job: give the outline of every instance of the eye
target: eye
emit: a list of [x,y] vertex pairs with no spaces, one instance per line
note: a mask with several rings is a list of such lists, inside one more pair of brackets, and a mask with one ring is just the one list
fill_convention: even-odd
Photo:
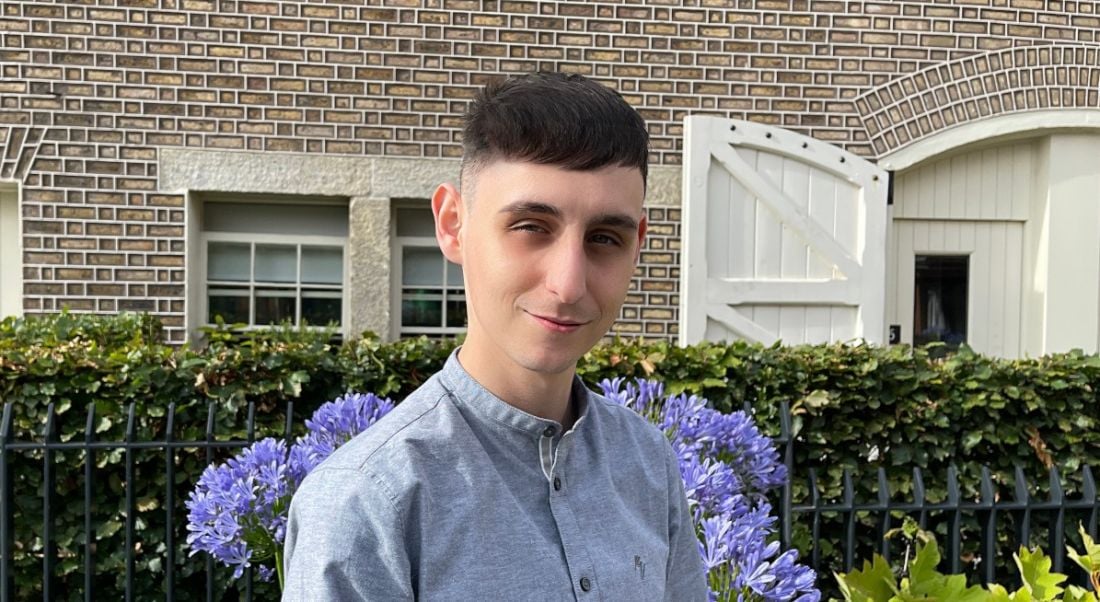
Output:
[[543,233],[547,232],[546,228],[537,222],[520,222],[513,225],[510,229],[514,231],[518,231],[536,233]]
[[598,245],[611,246],[621,246],[622,244],[621,240],[615,235],[604,233],[595,233],[590,237],[590,241]]

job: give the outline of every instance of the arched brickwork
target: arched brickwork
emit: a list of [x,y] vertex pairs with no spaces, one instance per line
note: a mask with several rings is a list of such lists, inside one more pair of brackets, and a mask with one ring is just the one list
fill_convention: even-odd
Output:
[[990,117],[1030,111],[1063,108],[1100,108],[1100,47],[1091,46],[1044,45],[1006,49],[980,54],[935,65],[894,80],[859,96],[855,102],[876,155],[881,157],[953,126],[974,122]]
[[0,127],[0,180],[11,180],[23,182],[36,155],[44,134],[44,128],[13,126],[8,127]]

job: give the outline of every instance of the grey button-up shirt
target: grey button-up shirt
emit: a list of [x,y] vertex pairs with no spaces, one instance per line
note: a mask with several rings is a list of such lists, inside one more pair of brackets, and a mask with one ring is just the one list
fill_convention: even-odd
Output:
[[285,546],[285,600],[665,600],[686,601],[705,600],[707,592],[699,551],[674,453],[663,434],[631,410],[590,391],[575,377],[572,393],[578,416],[574,428],[563,434],[560,424],[528,414],[495,397],[467,374],[453,353],[444,368],[375,425],[339,449],[305,479],[292,501]]

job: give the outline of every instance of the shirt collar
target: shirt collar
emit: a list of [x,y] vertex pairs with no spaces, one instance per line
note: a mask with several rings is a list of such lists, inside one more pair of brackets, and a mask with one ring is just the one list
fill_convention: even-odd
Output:
[[[513,406],[491,393],[470,375],[461,364],[458,358],[458,347],[448,357],[442,370],[438,373],[442,384],[456,405],[468,410],[480,419],[491,421],[534,436],[545,436],[552,427],[554,436],[561,435],[562,425],[556,421],[535,416]],[[577,430],[581,425],[588,412],[588,390],[578,376],[574,375],[570,395],[577,417],[572,430]]]

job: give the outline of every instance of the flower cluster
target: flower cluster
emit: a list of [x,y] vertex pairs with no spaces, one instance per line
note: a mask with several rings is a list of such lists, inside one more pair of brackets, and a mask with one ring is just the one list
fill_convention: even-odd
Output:
[[[306,423],[307,434],[299,439],[288,449],[284,441],[268,438],[256,442],[223,464],[210,466],[204,471],[186,504],[188,511],[187,540],[192,555],[202,551],[234,569],[234,578],[239,578],[247,567],[257,565],[260,578],[267,581],[278,571],[281,586],[281,557],[290,500],[306,474],[343,444],[378,420],[395,406],[393,402],[370,394],[349,394],[322,405]],[[265,564],[272,559],[275,571]]]
[[820,599],[813,570],[797,563],[798,553],[794,549],[780,553],[779,543],[774,538],[776,520],[766,496],[767,492],[786,483],[787,474],[772,441],[760,432],[750,416],[742,411],[724,414],[707,407],[705,399],[682,394],[665,396],[663,384],[656,381],[614,379],[601,382],[600,387],[607,398],[635,410],[667,434],[680,461],[680,470],[700,537],[700,550],[708,577],[712,600],[784,602],[815,602]]
[[[643,415],[667,434],[679,459],[680,470],[700,539],[699,547],[708,575],[712,600],[747,602],[818,602],[814,571],[797,563],[797,551],[782,551],[774,538],[775,520],[766,493],[786,483],[787,473],[771,440],[762,434],[744,411],[725,415],[707,407],[705,399],[686,395],[665,395],[661,382],[617,379],[600,383],[605,396]],[[194,554],[202,550],[234,569],[234,578],[240,577],[246,568],[257,565],[261,579],[268,580],[277,572],[282,586],[281,557],[290,500],[305,476],[334,451],[393,409],[394,403],[371,394],[349,394],[321,406],[306,423],[307,433],[288,448],[285,442],[269,438],[258,441],[224,464],[207,467],[186,504],[189,511],[187,541]],[[273,560],[274,571],[264,563]]]

